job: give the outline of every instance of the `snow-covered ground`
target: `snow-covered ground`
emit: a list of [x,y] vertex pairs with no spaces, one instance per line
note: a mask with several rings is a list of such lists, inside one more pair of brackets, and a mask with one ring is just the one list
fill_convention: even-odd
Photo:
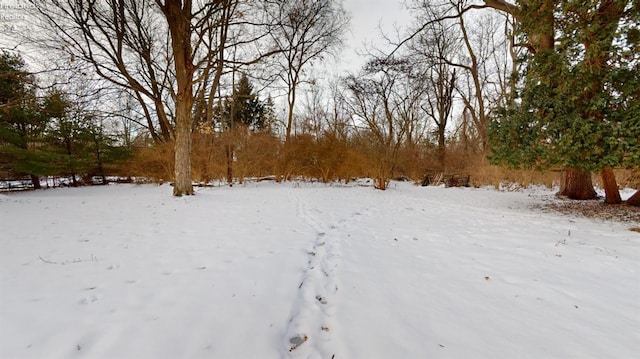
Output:
[[466,188],[418,187],[408,183],[393,183],[385,193],[368,187],[293,183],[262,183],[199,189],[195,197],[172,198],[170,186],[130,185],[44,190],[0,196],[0,358],[70,358],[516,358],[632,358],[640,354],[640,233],[629,231],[630,224],[597,221],[531,209],[553,195],[542,189],[513,192]]

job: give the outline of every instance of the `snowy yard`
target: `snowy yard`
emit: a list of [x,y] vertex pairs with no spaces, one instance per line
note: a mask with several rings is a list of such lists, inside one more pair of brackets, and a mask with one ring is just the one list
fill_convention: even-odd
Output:
[[634,224],[598,221],[531,209],[551,197],[553,192],[542,189],[512,192],[465,188],[417,187],[407,183],[393,183],[385,193],[361,186],[329,186],[307,183],[250,183],[243,186],[200,189],[195,197],[172,198],[170,187],[124,185],[50,190],[0,195],[0,358],[13,358],[413,358],[631,358],[640,354],[640,233],[627,230]]

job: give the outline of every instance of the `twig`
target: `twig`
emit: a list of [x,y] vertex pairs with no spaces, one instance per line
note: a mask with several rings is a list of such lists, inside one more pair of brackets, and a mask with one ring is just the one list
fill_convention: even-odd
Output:
[[45,263],[50,264],[59,264],[56,262],[50,261],[45,259],[40,256],[39,255],[39,259]]

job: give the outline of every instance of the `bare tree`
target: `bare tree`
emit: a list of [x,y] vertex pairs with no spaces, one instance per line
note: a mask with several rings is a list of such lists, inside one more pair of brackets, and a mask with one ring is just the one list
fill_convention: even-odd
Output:
[[402,46],[406,46],[405,54],[416,64],[422,68],[424,78],[429,87],[423,107],[424,112],[436,125],[438,148],[438,163],[442,169],[445,165],[445,153],[446,133],[450,118],[454,110],[454,99],[459,98],[462,102],[462,110],[464,114],[461,125],[465,128],[465,133],[473,132],[477,142],[474,153],[485,153],[488,145],[487,129],[492,111],[499,106],[505,97],[504,91],[509,88],[503,85],[512,71],[510,67],[513,63],[506,61],[508,53],[505,38],[500,32],[504,24],[505,18],[489,13],[471,17],[468,11],[472,8],[481,8],[465,0],[444,0],[442,1],[413,1],[411,7],[420,25],[406,38],[400,42],[394,53],[399,51]]
[[425,102],[425,100],[429,98],[430,88],[423,73],[419,72],[424,69],[422,69],[413,62],[410,72],[405,74],[405,80],[399,83],[395,91],[398,96],[395,101],[398,106],[398,124],[405,136],[404,140],[406,147],[413,147],[425,139],[426,131],[429,126],[425,118],[422,108]]
[[340,2],[333,0],[265,0],[265,8],[268,19],[267,23],[271,24],[269,32],[274,48],[280,51],[280,56],[275,57],[273,64],[277,78],[285,84],[287,95],[287,115],[285,135],[285,158],[291,137],[298,87],[305,79],[305,69],[314,61],[318,61],[342,44],[342,38],[350,21]]
[[211,2],[144,0],[90,0],[86,1],[68,0],[29,0],[37,11],[38,18],[36,23],[46,36],[36,39],[38,45],[66,53],[69,58],[90,64],[98,75],[115,85],[129,90],[137,100],[147,120],[147,126],[153,138],[157,141],[175,140],[175,176],[174,195],[193,194],[190,171],[191,134],[193,126],[193,109],[196,97],[215,94],[223,70],[225,41],[229,25],[234,16],[239,0],[222,0]]
[[415,67],[419,67],[420,75],[424,82],[426,89],[424,99],[420,106],[427,117],[435,123],[436,129],[438,146],[437,155],[439,170],[444,172],[446,164],[446,133],[453,108],[457,80],[456,67],[453,63],[460,53],[460,43],[451,23],[428,21],[436,16],[434,8],[422,8],[423,13],[429,25],[424,31],[414,38],[409,44],[408,55]]
[[167,46],[168,34],[153,2],[149,0],[135,1],[88,1],[60,0],[54,1],[30,0],[36,11],[35,27],[39,29],[28,34],[37,47],[50,51],[58,55],[62,53],[65,61],[87,63],[102,78],[117,86],[129,89],[138,102],[145,115],[148,129],[153,138],[158,141],[165,141],[173,139],[173,127],[165,104],[170,84],[170,60]]
[[171,46],[175,69],[176,89],[175,98],[175,181],[173,190],[174,196],[189,195],[194,194],[192,185],[190,156],[191,152],[192,109],[194,101],[193,88],[194,77],[196,68],[194,62],[195,55],[191,38],[193,34],[192,22],[195,17],[192,11],[192,4],[190,0],[180,1],[174,1],[168,0],[163,3],[161,0],[156,0],[157,4],[166,18],[171,38]]
[[499,18],[494,14],[486,14],[477,19],[474,27],[468,25],[468,20],[465,15],[465,0],[452,1],[451,15],[455,17],[455,22],[458,27],[461,44],[465,50],[464,55],[449,64],[461,68],[464,72],[461,77],[461,81],[456,84],[458,91],[478,134],[480,141],[480,149],[485,154],[488,146],[487,130],[491,114],[499,105],[499,99],[503,97],[501,87],[494,85],[504,76],[500,76],[501,66],[493,66],[496,55],[508,51],[504,37],[500,36],[501,23],[505,20]]
[[345,80],[345,85],[349,91],[347,102],[353,118],[354,126],[358,128],[357,135],[367,150],[367,154],[373,157],[372,163],[376,188],[384,190],[397,162],[398,151],[406,135],[407,127],[401,126],[400,121],[403,105],[412,98],[401,89],[407,89],[401,85],[407,80],[408,66],[407,60],[383,59],[373,59],[365,67],[364,72],[360,77],[348,76]]
[[[518,45],[526,48],[533,54],[543,53],[548,50],[554,50],[556,23],[555,2],[551,0],[533,1],[520,1],[516,3],[502,0],[486,0],[482,1],[466,0],[449,0],[441,3],[435,3],[423,1],[415,1],[415,4],[427,7],[448,6],[453,9],[454,13],[446,13],[439,17],[427,20],[399,43],[394,52],[402,47],[428,28],[432,22],[448,21],[452,19],[459,19],[462,26],[463,16],[472,11],[484,9],[492,9],[512,17],[517,24],[528,23],[526,35],[526,39]],[[577,199],[583,199],[594,198],[596,194],[593,188],[590,173],[574,168],[566,168],[563,172],[560,194]],[[482,102],[478,101],[480,111],[475,112],[467,98],[465,111],[472,119],[475,124],[487,122],[483,118],[486,112],[481,110]],[[470,67],[471,71],[470,83],[476,90],[476,98],[482,94],[478,79],[473,75],[477,67],[472,55]],[[610,183],[612,178],[611,173],[604,171],[603,175],[605,182]],[[471,42],[465,40],[468,49],[471,49]],[[468,39],[468,34],[463,34],[463,37]],[[535,16],[527,16],[526,14],[535,14]]]

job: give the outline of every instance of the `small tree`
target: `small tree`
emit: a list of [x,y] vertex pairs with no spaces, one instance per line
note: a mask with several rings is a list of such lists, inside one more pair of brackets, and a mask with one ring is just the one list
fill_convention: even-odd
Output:
[[47,119],[48,124],[47,129],[47,140],[52,151],[58,154],[58,160],[56,164],[58,172],[71,176],[73,186],[81,185],[77,176],[89,172],[91,165],[91,153],[88,147],[91,140],[90,125],[90,119],[85,116],[82,111],[73,105],[66,95],[59,91],[54,90],[45,97],[43,105],[43,114]]
[[94,118],[90,114],[87,119],[88,125],[85,135],[86,141],[86,151],[88,151],[89,163],[91,167],[88,172],[86,180],[91,181],[93,176],[99,176],[101,179],[101,184],[106,185],[108,182],[106,176],[108,168],[131,157],[131,150],[124,144],[118,143],[117,135],[111,133],[105,130],[102,119]]
[[231,97],[225,100],[220,117],[223,121],[226,127],[232,127],[231,124],[245,126],[249,129],[255,131],[262,130],[265,126],[265,106],[256,93],[254,93],[254,89],[247,75],[243,74],[233,91]]
[[341,3],[335,0],[266,0],[265,5],[269,24],[272,24],[269,33],[273,42],[273,46],[279,51],[272,64],[275,69],[276,75],[286,86],[287,98],[287,114],[285,134],[285,168],[288,160],[288,147],[293,126],[294,112],[297,100],[299,85],[305,81],[305,71],[313,61],[318,61],[342,44],[342,39],[349,23],[349,18]]
[[421,109],[436,125],[437,144],[437,157],[439,170],[445,172],[446,159],[446,132],[453,106],[457,81],[456,68],[453,64],[455,59],[459,54],[460,47],[451,26],[443,21],[431,21],[434,17],[438,17],[433,8],[426,7],[421,9],[425,12],[424,16],[428,26],[410,43],[408,55],[412,63],[419,64],[418,70],[421,83],[425,87],[424,98],[420,105]]
[[24,68],[26,67],[21,57],[3,51],[0,55],[0,166],[18,175],[30,175],[34,188],[40,188],[39,176],[49,174],[52,170],[52,161],[51,154],[47,152],[43,142],[43,137],[46,125],[46,119],[41,115],[40,106],[35,95],[35,78]]
[[400,113],[403,106],[409,98],[406,93],[402,92],[402,84],[407,81],[406,77],[408,64],[405,60],[387,59],[375,59],[368,62],[361,77],[350,76],[345,79],[345,84],[349,92],[347,101],[355,126],[359,129],[357,133],[359,146],[371,159],[376,188],[385,190],[387,182],[390,178],[397,163],[398,151],[405,137],[407,128],[399,124]]

